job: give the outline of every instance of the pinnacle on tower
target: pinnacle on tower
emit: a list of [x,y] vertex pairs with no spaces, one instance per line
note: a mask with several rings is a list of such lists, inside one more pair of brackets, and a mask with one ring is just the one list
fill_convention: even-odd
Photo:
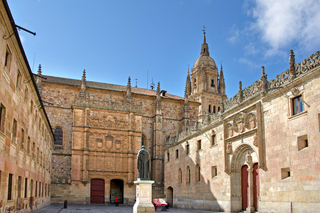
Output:
[[187,94],[188,97],[189,96],[191,95],[191,81],[189,69],[188,67],[188,73],[186,81],[185,90],[185,98]]
[[209,48],[207,43],[206,42],[206,34],[204,29],[203,31],[204,37],[202,46],[201,47],[201,51],[200,55],[203,56],[209,56]]
[[85,69],[84,69],[82,77],[81,86],[80,93],[79,97],[81,98],[85,98],[86,96],[86,73]]
[[296,77],[295,76],[295,65],[294,67],[295,63],[295,56],[293,50],[290,50],[289,61],[289,71],[292,78]]
[[38,69],[38,73],[36,74],[41,75],[42,75],[42,68],[41,64],[39,64]]
[[131,102],[132,101],[131,92],[131,79],[129,76],[126,90],[127,93],[126,98],[126,102]]
[[221,63],[220,76],[218,88],[218,90],[221,95],[225,95],[225,81],[224,77],[222,64]]

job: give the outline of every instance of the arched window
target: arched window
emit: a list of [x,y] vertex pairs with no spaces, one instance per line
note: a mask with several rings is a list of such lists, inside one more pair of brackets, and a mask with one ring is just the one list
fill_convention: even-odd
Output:
[[188,183],[190,183],[191,179],[190,168],[188,165],[187,168],[186,181]]
[[63,132],[61,128],[56,128],[54,132],[54,138],[55,136],[54,145],[62,145],[63,137]]
[[146,139],[145,135],[142,134],[141,141],[141,147],[142,145],[146,146]]
[[194,88],[196,88],[196,83],[197,85],[196,80],[196,79],[194,79]]
[[214,80],[214,78],[211,78],[211,87],[215,87]]
[[211,105],[209,105],[208,108],[208,112],[211,113]]
[[218,105],[218,112],[220,112],[220,107]]
[[179,168],[178,175],[178,183],[182,183],[182,172],[181,168]]
[[201,175],[200,171],[200,167],[197,163],[196,168],[196,182],[199,182],[200,180]]
[[216,113],[216,106],[213,106],[213,113]]

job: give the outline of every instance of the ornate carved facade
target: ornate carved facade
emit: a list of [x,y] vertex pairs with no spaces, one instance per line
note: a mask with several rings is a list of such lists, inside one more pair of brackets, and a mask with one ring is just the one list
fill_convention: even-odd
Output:
[[[264,67],[262,67],[262,77],[244,90],[240,81],[239,86],[239,92],[233,97],[220,103],[221,110],[218,114],[213,116],[209,115],[201,122],[196,123],[190,130],[171,137],[176,139],[166,146],[165,150],[167,158],[165,164],[165,185],[167,200],[174,206],[179,207],[231,212],[238,212],[244,210],[251,212],[255,211],[264,212],[316,212],[319,208],[319,188],[307,186],[316,185],[320,179],[318,154],[320,135],[320,55],[319,51],[307,58],[303,62],[295,64],[293,51],[290,51],[289,68],[274,79],[267,81]],[[175,159],[170,157],[178,151],[180,156]],[[214,130],[215,137],[210,136]]]

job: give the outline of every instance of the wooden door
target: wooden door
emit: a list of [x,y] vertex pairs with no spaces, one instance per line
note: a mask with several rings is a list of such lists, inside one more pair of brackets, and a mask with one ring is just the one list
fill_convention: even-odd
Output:
[[258,164],[256,164],[258,163],[254,164],[253,169],[253,190],[254,206],[255,210],[258,211],[258,207],[259,191],[259,173]]
[[248,199],[249,192],[248,194],[249,187],[248,182],[248,170],[247,172],[248,166],[246,165],[244,165],[241,170],[241,184],[242,200],[242,210],[245,210],[248,206],[249,197]]
[[90,200],[91,203],[95,203],[104,204],[105,192],[105,181],[102,179],[92,179],[91,182]]

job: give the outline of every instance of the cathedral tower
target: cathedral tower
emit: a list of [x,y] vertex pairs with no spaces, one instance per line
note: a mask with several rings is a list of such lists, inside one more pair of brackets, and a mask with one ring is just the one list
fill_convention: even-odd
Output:
[[190,85],[189,95],[189,99],[200,102],[202,104],[199,108],[199,119],[202,120],[206,114],[213,114],[219,112],[221,108],[220,104],[227,99],[225,92],[225,81],[223,75],[223,70],[221,64],[220,76],[214,59],[210,57],[208,44],[206,42],[206,35],[204,30],[203,45],[202,43],[201,47],[200,57],[196,60],[191,71],[191,81],[188,73],[186,85]]

